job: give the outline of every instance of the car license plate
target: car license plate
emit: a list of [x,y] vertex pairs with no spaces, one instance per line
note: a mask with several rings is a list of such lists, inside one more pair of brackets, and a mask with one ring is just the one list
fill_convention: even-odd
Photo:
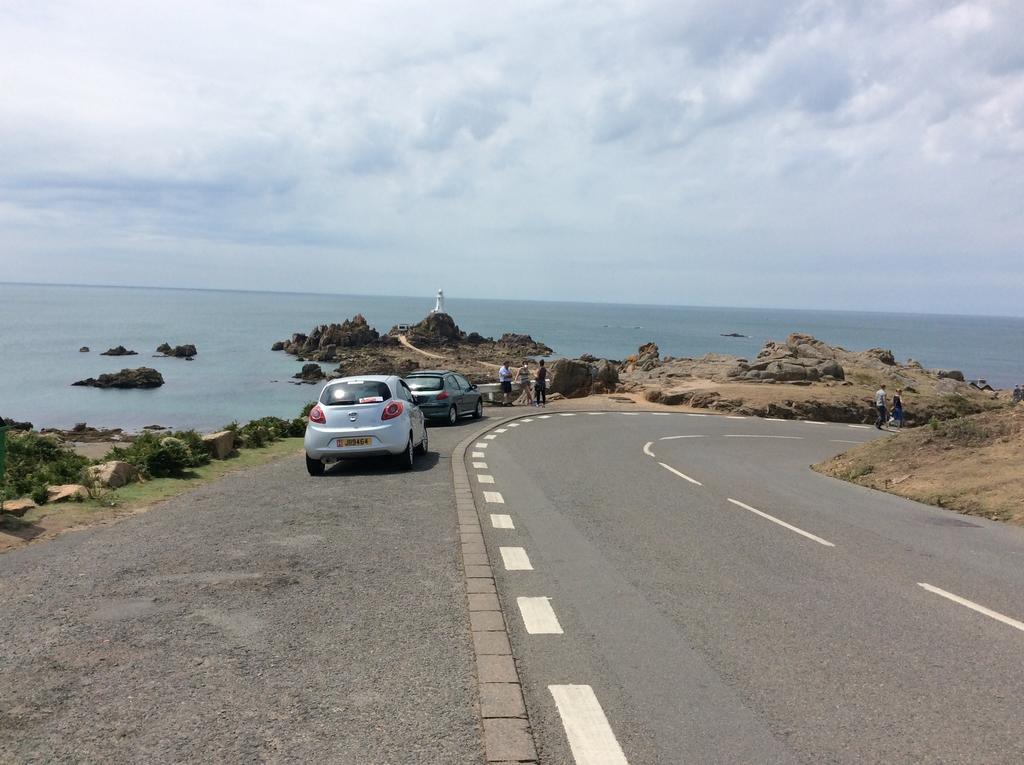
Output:
[[364,437],[362,438],[343,438],[337,439],[337,447],[368,446],[372,444],[372,439],[368,437]]

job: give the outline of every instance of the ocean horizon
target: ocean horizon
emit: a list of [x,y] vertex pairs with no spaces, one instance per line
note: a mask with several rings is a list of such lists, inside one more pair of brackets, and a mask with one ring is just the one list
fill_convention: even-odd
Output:
[[[396,324],[418,322],[434,307],[434,291],[418,297],[239,290],[10,283],[0,282],[0,415],[33,422],[37,427],[69,427],[81,421],[97,427],[139,428],[151,424],[208,429],[265,415],[292,416],[319,392],[317,386],[295,386],[287,381],[302,366],[293,357],[269,350],[272,343],[321,324],[340,322],[360,312],[382,334]],[[900,362],[913,358],[929,368],[960,369],[968,379],[986,379],[995,387],[1006,388],[1024,382],[1024,317],[864,312],[828,310],[503,300],[446,296],[446,308],[463,331],[497,337],[506,332],[526,333],[554,348],[555,356],[576,357],[584,353],[620,360],[648,341],[657,342],[663,356],[695,357],[718,352],[752,359],[768,339],[783,340],[792,332],[803,332],[851,350],[890,348]],[[150,366],[162,372],[167,384],[155,390],[103,390],[70,386],[75,380],[136,366]],[[195,361],[152,357],[161,342],[197,344]],[[103,358],[99,353],[118,344],[137,351],[138,356]],[[79,353],[79,346],[90,346],[91,353]],[[723,337],[732,332],[746,337]]]

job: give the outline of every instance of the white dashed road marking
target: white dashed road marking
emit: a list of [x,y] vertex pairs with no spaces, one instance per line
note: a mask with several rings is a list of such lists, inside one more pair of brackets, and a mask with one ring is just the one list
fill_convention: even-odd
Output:
[[550,604],[550,599],[546,597],[517,597],[517,601],[522,617],[525,628],[529,634],[563,634],[563,630]]
[[804,424],[817,425],[825,425],[829,424],[829,423],[818,421],[804,421],[803,420]]
[[726,419],[739,420],[743,420],[747,418],[744,416],[726,416]]
[[478,448],[483,449],[488,448],[489,444],[485,442],[479,442],[475,444],[474,448]]
[[702,486],[702,483],[694,479],[679,471],[664,463],[659,462],[659,466],[660,465],[667,470],[695,485]]
[[519,424],[517,423],[508,423],[507,426],[509,428],[515,428],[519,426]]
[[520,419],[520,424],[533,422],[533,418],[525,418],[521,420]]
[[485,439],[490,440],[497,438],[497,434],[490,434],[485,436]]
[[621,412],[620,414],[624,415],[625,416],[639,416],[639,413],[635,412]]
[[507,432],[507,428],[500,428],[495,430],[495,433],[498,434],[502,433]]
[[691,413],[687,413],[686,412],[687,416],[694,417],[704,417],[709,416],[704,414]]
[[862,429],[869,429],[873,426],[868,425],[864,425],[848,424],[847,426],[851,428]]
[[629,765],[626,758],[591,687],[587,685],[550,685],[549,690],[553,697],[560,716],[574,757],[577,765]]
[[768,417],[763,419],[769,421],[784,422],[789,421],[784,418],[774,418]]
[[485,453],[483,452],[473,452],[470,456],[474,459],[484,459],[485,457]]
[[1024,623],[949,592],[929,584],[925,583],[918,583],[918,585],[927,591],[945,598],[1010,626],[1024,632]]
[[493,476],[488,474],[477,474],[478,482],[482,484],[492,484],[495,482]]
[[587,412],[587,414],[593,416],[598,415],[602,415],[606,413],[604,412]]
[[648,442],[644,445],[643,450],[644,454],[651,457],[655,457],[654,453],[650,449],[654,442]]
[[650,414],[652,414],[655,416],[670,416],[673,414],[669,412],[654,412]]
[[560,413],[559,416],[566,417],[576,416],[575,413]]
[[768,514],[754,508],[744,503],[731,498],[727,498],[729,502],[790,530],[827,547],[835,547],[834,544],[822,538],[810,533]]
[[492,523],[492,527],[498,529],[515,529],[511,516],[507,514],[490,514],[490,518]]
[[859,444],[865,443],[864,441],[850,440],[830,439],[830,442],[836,443],[840,443]]
[[486,491],[482,492],[485,503],[504,504],[504,499],[500,492]]
[[548,419],[552,416],[550,415],[541,415],[536,419]]
[[488,469],[487,463],[483,462],[473,462],[471,466],[475,469]]
[[529,570],[533,570],[533,567],[524,548],[520,547],[498,547],[506,570],[510,571]]

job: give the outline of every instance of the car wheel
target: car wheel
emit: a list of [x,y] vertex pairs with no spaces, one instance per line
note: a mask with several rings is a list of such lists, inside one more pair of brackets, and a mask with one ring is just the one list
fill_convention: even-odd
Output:
[[413,469],[415,459],[412,435],[411,432],[405,449],[399,457],[399,463],[402,469],[407,470]]
[[427,454],[428,450],[428,435],[427,430],[424,426],[424,431],[422,440],[416,451],[418,454],[423,455]]
[[473,419],[481,419],[483,415],[483,407],[482,398],[479,398],[476,405],[473,415]]
[[458,417],[458,413],[455,405],[452,405],[448,412],[448,425],[455,425],[457,421]]
[[325,464],[321,461],[316,459],[312,459],[306,454],[306,467],[310,476],[323,476],[325,472]]

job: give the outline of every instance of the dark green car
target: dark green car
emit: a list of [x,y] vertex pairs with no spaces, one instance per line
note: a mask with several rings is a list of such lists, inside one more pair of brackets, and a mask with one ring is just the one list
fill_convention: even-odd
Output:
[[459,417],[470,416],[476,419],[481,418],[483,413],[482,396],[475,385],[471,383],[461,374],[450,370],[424,370],[409,374],[404,378],[413,392],[414,400],[427,419],[445,421],[450,425],[455,424]]

